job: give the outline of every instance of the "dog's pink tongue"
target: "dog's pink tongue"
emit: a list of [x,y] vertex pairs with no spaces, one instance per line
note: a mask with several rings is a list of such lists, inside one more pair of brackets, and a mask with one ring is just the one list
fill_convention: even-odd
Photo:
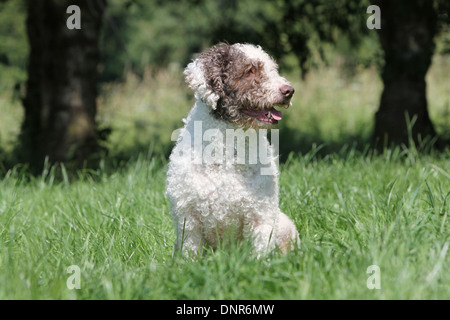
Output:
[[274,108],[273,107],[270,111],[271,114],[273,119],[277,120],[277,121],[282,119],[282,113]]
[[276,123],[280,120],[282,119],[282,113],[274,108],[273,106],[270,110],[264,109],[266,110],[245,109],[241,110],[245,113],[251,116],[256,118],[260,121],[262,121],[272,123]]

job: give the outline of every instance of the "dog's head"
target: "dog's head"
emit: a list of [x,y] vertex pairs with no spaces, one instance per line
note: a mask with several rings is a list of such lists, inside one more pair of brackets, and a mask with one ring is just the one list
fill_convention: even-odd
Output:
[[282,118],[281,112],[275,109],[276,106],[289,107],[294,93],[294,89],[287,80],[279,75],[277,63],[260,47],[249,44],[218,44],[205,52],[187,66],[184,72],[189,87],[195,91],[195,97],[210,106],[215,117],[244,126],[261,126],[275,124]]

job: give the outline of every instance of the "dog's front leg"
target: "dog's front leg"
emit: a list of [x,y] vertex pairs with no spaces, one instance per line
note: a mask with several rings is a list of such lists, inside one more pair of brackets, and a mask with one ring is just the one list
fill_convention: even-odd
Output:
[[278,216],[277,222],[276,235],[275,239],[277,245],[283,253],[288,253],[286,252],[293,250],[297,246],[298,246],[300,242],[299,238],[299,234],[295,225],[293,221],[287,216],[284,213],[280,212]]
[[258,258],[270,252],[274,249],[276,244],[275,239],[275,222],[271,223],[272,222],[267,222],[263,223],[258,223],[251,227],[251,237],[253,241],[253,246],[255,253],[257,253]]
[[189,219],[184,218],[176,220],[177,239],[176,250],[182,252],[183,256],[195,256],[201,252],[203,246],[202,241],[202,233],[201,226],[197,223],[191,224]]

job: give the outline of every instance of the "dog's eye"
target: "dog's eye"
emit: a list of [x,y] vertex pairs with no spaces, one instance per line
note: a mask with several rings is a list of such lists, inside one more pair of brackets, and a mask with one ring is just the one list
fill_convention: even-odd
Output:
[[254,75],[256,72],[256,67],[252,66],[254,67],[251,67],[251,68],[247,70],[246,75],[249,76]]

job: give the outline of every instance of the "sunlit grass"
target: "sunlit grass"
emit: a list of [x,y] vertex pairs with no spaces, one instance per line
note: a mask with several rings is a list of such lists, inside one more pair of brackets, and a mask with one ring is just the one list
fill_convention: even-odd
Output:
[[[420,299],[450,299],[450,284],[448,250],[449,241],[448,214],[450,194],[450,175],[447,155],[424,156],[414,155],[405,156],[401,150],[381,156],[348,152],[346,157],[337,155],[321,159],[314,156],[314,151],[303,157],[292,157],[281,167],[280,190],[282,210],[293,219],[300,233],[301,246],[287,255],[276,253],[258,260],[247,245],[225,247],[192,260],[173,255],[174,233],[167,200],[164,194],[165,164],[143,157],[110,174],[103,172],[81,174],[72,183],[54,179],[55,171],[44,178],[30,178],[17,171],[10,171],[0,184],[0,299]],[[372,264],[380,267],[381,289],[368,290],[366,282],[370,275],[366,271]],[[71,275],[66,269],[73,264],[80,267],[80,289],[69,290],[67,281]]]

